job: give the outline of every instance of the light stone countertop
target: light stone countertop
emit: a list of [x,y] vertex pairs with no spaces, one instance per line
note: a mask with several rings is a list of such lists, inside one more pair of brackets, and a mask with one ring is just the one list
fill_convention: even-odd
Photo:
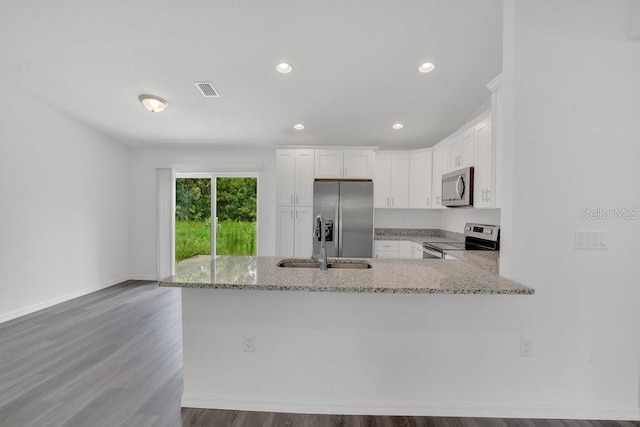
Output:
[[324,271],[314,268],[290,268],[276,267],[277,263],[286,258],[278,257],[251,257],[217,256],[215,260],[207,259],[169,278],[160,281],[160,286],[167,287],[286,291],[347,292],[455,294],[534,294],[534,290],[504,277],[489,272],[461,260],[366,259],[373,268],[360,270],[352,269],[331,269]]
[[[409,241],[421,244],[424,242],[457,242],[465,240],[462,234],[447,232],[440,230],[413,230],[409,229],[405,230],[390,229],[386,234],[378,233],[374,235],[374,240],[405,241]],[[497,275],[499,271],[499,251],[448,251],[447,254]],[[396,234],[397,231],[406,231],[406,234]],[[449,235],[445,237],[444,233]],[[460,239],[456,237],[462,236]]]

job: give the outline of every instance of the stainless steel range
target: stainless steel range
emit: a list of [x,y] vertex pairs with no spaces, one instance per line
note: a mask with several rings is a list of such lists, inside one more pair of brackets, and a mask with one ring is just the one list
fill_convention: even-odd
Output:
[[487,251],[495,251],[499,250],[500,227],[493,225],[466,223],[464,233],[465,238],[464,242],[446,241],[439,240],[435,237],[433,241],[428,241],[423,243],[423,258],[433,258],[446,259],[448,253],[456,251],[472,250]]

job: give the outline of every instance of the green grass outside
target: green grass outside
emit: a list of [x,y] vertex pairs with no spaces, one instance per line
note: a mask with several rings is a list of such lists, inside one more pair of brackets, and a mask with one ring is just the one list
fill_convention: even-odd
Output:
[[[256,222],[224,221],[218,223],[217,236],[217,255],[256,255]],[[176,262],[198,255],[210,255],[210,227],[208,223],[197,221],[176,221]]]

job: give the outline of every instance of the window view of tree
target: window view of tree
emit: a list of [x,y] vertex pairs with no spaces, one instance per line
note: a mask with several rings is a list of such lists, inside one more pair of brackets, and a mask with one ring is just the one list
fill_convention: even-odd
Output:
[[[216,182],[216,205],[218,221],[216,231],[216,255],[256,255],[257,182],[257,178],[239,178],[217,177]],[[211,226],[212,222],[211,203],[211,178],[176,178],[176,262],[200,255],[211,255]]]

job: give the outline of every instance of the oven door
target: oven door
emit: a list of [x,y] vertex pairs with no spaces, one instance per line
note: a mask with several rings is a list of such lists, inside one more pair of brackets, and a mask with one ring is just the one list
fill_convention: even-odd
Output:
[[423,259],[445,259],[445,254],[442,252],[434,250],[430,248],[428,248],[423,245],[422,249],[423,251]]

